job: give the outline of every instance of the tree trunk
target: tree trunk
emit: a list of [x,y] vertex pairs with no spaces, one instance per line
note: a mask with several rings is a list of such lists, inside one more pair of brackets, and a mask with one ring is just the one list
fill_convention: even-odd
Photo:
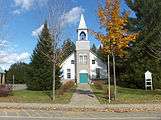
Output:
[[110,91],[111,93],[110,88],[110,62],[109,64],[110,60],[110,56],[108,54],[108,94],[109,104],[111,100],[111,96],[110,93],[111,95]]
[[114,100],[116,100],[117,91],[116,88],[116,76],[115,63],[115,56],[113,52],[112,51],[113,63],[113,72],[114,84]]
[[55,68],[55,62],[53,62],[53,101],[55,101],[55,70],[56,66]]

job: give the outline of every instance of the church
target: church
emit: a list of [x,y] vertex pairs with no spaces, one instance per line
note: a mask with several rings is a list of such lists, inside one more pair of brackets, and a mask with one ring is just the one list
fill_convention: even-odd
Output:
[[91,83],[93,79],[94,80],[99,80],[106,79],[107,77],[107,66],[104,61],[100,59],[97,55],[90,50],[90,42],[88,39],[88,29],[85,22],[83,14],[82,13],[80,20],[79,26],[77,30],[77,35],[78,37],[76,43],[76,50],[69,56],[65,59],[61,65],[62,69],[62,82],[67,82],[65,81],[71,80],[76,81],[74,82],[82,84],[85,83]]

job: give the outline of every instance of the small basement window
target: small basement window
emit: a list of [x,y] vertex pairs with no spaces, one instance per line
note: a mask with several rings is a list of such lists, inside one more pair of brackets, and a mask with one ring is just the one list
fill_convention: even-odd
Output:
[[95,64],[95,60],[92,60],[92,64]]
[[70,79],[71,77],[71,69],[67,69],[67,78]]
[[96,78],[100,78],[100,68],[96,68]]
[[74,64],[74,60],[71,60],[71,64]]

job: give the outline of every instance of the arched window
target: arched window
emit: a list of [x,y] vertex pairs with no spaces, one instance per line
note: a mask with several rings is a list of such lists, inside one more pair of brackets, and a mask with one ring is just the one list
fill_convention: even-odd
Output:
[[80,40],[86,40],[86,36],[85,32],[81,32],[80,35]]

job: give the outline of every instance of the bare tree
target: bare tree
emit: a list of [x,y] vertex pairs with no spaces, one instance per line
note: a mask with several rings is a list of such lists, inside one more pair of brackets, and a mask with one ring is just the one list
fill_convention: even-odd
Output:
[[64,16],[68,9],[68,5],[70,5],[67,0],[49,0],[47,4],[46,5],[46,11],[40,11],[41,16],[43,20],[47,20],[50,33],[52,37],[52,48],[51,55],[49,55],[45,53],[43,53],[47,58],[48,56],[49,61],[52,62],[53,66],[53,76],[52,74],[53,82],[53,102],[55,99],[55,73],[56,65],[60,65],[61,61],[61,57],[63,54],[61,50],[61,48],[63,41],[64,20]]
[[63,53],[60,53],[61,51],[58,52],[58,51],[61,46],[62,41],[63,43],[62,39],[63,31],[63,23],[64,21],[63,16],[67,10],[67,6],[65,5],[69,5],[68,4],[66,0],[54,0],[50,3],[49,1],[48,9],[49,7],[48,13],[49,13],[48,15],[49,29],[52,35],[53,45],[52,43],[53,49],[53,57],[52,55],[51,60],[53,64],[53,100],[55,100],[55,68],[56,64],[60,64],[60,60],[61,56]]

